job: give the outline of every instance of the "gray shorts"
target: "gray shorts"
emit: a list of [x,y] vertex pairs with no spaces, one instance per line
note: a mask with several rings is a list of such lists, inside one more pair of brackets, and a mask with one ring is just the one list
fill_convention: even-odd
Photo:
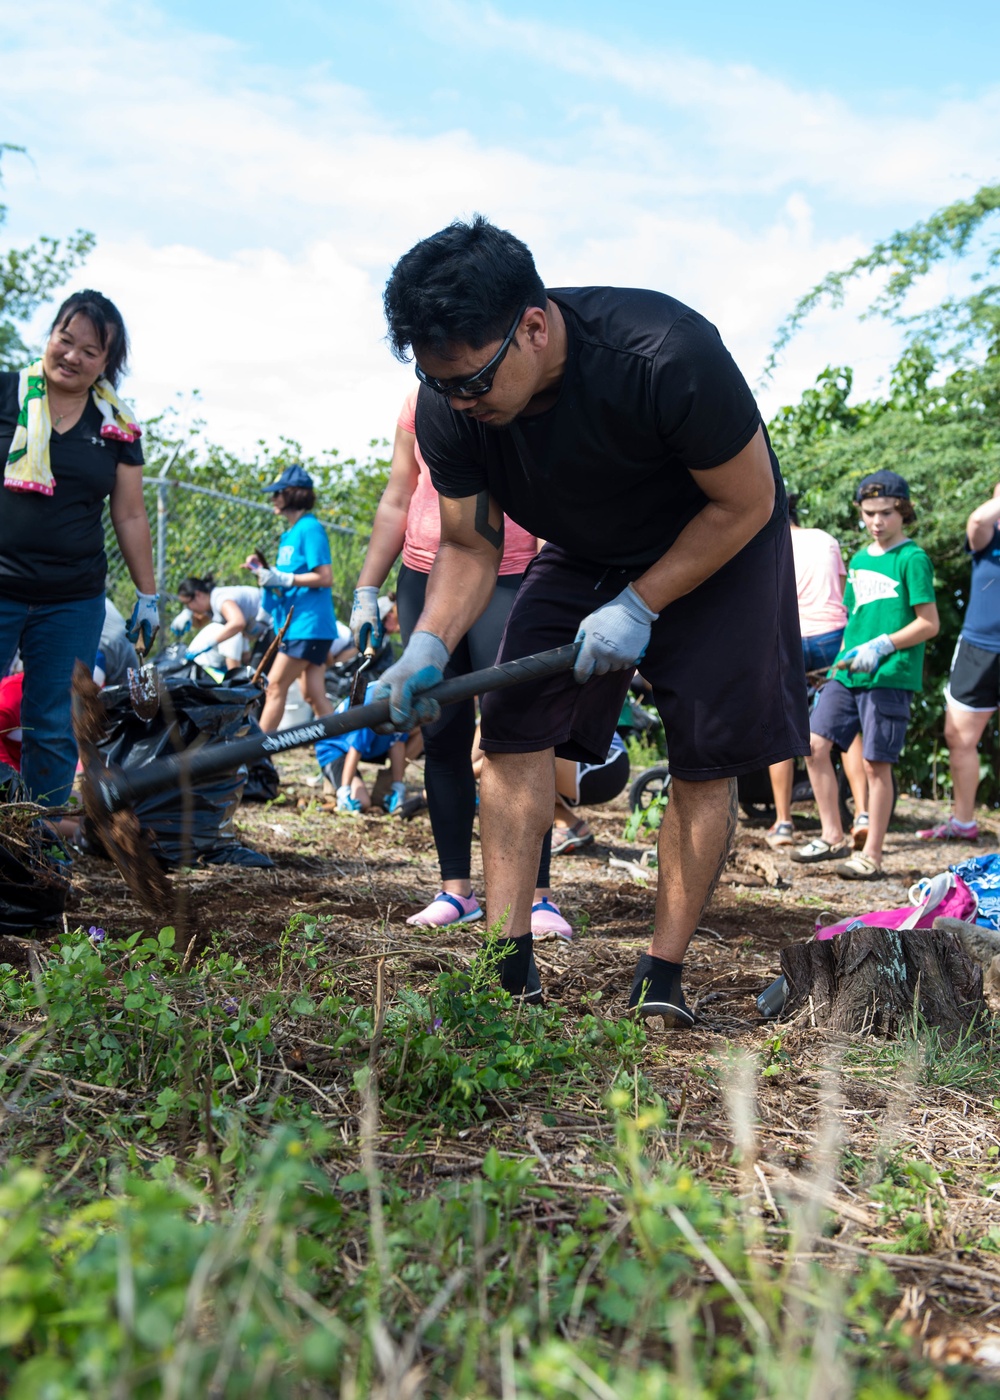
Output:
[[896,764],[904,744],[910,716],[913,691],[886,687],[851,688],[836,680],[829,680],[821,690],[810,720],[810,730],[833,743],[844,752],[849,748],[859,731],[863,737],[863,756],[870,762]]

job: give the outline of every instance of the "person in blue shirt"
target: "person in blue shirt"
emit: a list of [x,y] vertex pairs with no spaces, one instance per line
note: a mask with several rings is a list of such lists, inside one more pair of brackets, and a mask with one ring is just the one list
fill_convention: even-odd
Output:
[[977,842],[979,833],[974,810],[980,775],[978,744],[1000,701],[1000,482],[989,499],[971,512],[966,526],[967,548],[973,559],[968,605],[945,692],[947,704],[944,735],[949,752],[953,792],[953,812],[943,823],[917,832],[918,839]]
[[[404,773],[407,760],[420,750],[419,734],[396,733],[384,734],[365,728],[344,734],[329,736],[316,742],[316,755],[321,770],[336,789],[336,804],[338,812],[361,813],[369,810],[372,804],[368,789],[358,770],[359,763],[363,761],[381,764],[388,757],[392,784],[382,803],[384,809],[390,816],[399,810],[406,796]],[[345,699],[337,708],[337,713],[347,710],[350,701]],[[370,700],[374,685],[369,685],[366,690],[365,704]]]
[[331,593],[332,577],[330,549],[326,531],[312,512],[315,502],[313,480],[300,464],[287,467],[278,480],[261,489],[272,496],[274,510],[285,522],[274,567],[268,566],[256,551],[244,564],[253,571],[264,592],[264,606],[271,615],[275,631],[279,631],[291,613],[291,621],[268,676],[268,686],[260,723],[265,732],[277,731],[284,712],[288,691],[293,681],[299,681],[305,699],[317,717],[331,713],[333,708],[325,693],[325,664],[337,630]]

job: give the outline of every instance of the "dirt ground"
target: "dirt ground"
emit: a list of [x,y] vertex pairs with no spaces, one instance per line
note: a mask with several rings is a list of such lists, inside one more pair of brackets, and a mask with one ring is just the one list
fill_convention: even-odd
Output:
[[[427,812],[407,822],[390,819],[377,810],[357,817],[326,810],[310,750],[281,756],[282,789],[275,803],[242,806],[235,821],[239,840],[272,856],[273,871],[223,866],[200,867],[172,876],[177,918],[204,940],[224,932],[228,948],[254,964],[297,911],[334,917],[333,931],[383,939],[400,956],[425,958],[435,950],[467,959],[479,939],[476,925],[430,934],[406,928],[405,917],[423,907],[440,885]],[[886,879],[870,883],[847,882],[826,865],[801,866],[767,847],[764,820],[741,816],[733,856],[687,957],[685,987],[706,1034],[730,1035],[739,1028],[760,1028],[754,998],[778,973],[780,949],[787,941],[812,937],[817,919],[828,922],[869,909],[905,905],[910,884],[959,860],[966,848],[950,843],[930,846],[916,839],[915,830],[939,817],[939,806],[904,796],[900,798],[885,855]],[[596,839],[591,848],[552,860],[553,897],[576,930],[571,943],[553,938],[535,947],[548,996],[573,1009],[583,993],[601,992],[609,1014],[622,1010],[636,957],[650,936],[656,874],[638,864],[653,841],[645,832],[632,844],[622,839],[627,807],[624,794],[613,803],[585,814]],[[108,862],[85,855],[76,857],[68,921],[105,927],[109,933],[131,932],[150,923]],[[804,839],[819,829],[814,809],[799,806],[794,819]],[[483,895],[478,835],[473,846],[473,885]],[[995,849],[997,832],[986,822],[978,850]],[[414,764],[406,775],[412,791],[420,789],[420,764]]]
[[[922,1337],[931,1357],[1000,1365],[1000,1231],[995,1248],[987,1242],[995,1223],[995,1188],[988,1188],[1000,1151],[999,1100],[973,1083],[932,1084],[911,1075],[905,1084],[865,1068],[866,1047],[837,1045],[803,1019],[786,1028],[761,1020],[754,998],[779,972],[780,949],[790,941],[812,938],[816,922],[906,903],[909,885],[961,858],[959,847],[918,843],[915,831],[940,816],[938,806],[902,796],[887,844],[886,879],[876,883],[848,883],[824,865],[801,867],[766,846],[763,822],[741,820],[733,858],[686,959],[685,992],[699,1019],[692,1032],[665,1032],[650,1024],[645,1073],[674,1113],[677,1144],[694,1142],[707,1170],[733,1174],[733,1129],[719,1063],[735,1048],[749,1050],[781,1071],[758,1082],[752,1182],[734,1178],[734,1187],[758,1191],[762,1214],[778,1213],[792,1174],[806,1169],[823,1126],[826,1067],[838,1063],[838,1113],[843,1146],[854,1160],[877,1161],[899,1152],[934,1166],[945,1204],[934,1217],[932,1248],[924,1254],[900,1255],[878,1206],[867,1200],[857,1175],[844,1170],[823,1197],[843,1227],[837,1248],[872,1251],[887,1259],[904,1289],[897,1316]],[[311,751],[281,757],[282,790],[274,803],[240,808],[236,827],[241,840],[273,857],[273,871],[214,866],[174,874],[175,916],[205,947],[215,937],[264,977],[275,961],[277,937],[296,913],[322,916],[328,965],[352,965],[352,981],[375,980],[375,964],[384,957],[388,988],[429,985],[441,967],[469,961],[476,949],[482,925],[432,933],[406,928],[405,917],[425,905],[439,884],[427,812],[407,822],[374,813],[359,818],[324,810]],[[535,941],[546,996],[574,1014],[600,993],[600,1010],[613,1017],[624,1010],[637,955],[648,944],[656,876],[638,864],[649,841],[624,842],[625,800],[586,813],[597,840],[587,851],[553,859],[553,895],[576,929],[573,941]],[[108,863],[84,854],[75,860],[68,926],[99,925],[113,935],[131,933],[152,923]],[[556,1130],[534,1121],[530,1141],[551,1173],[570,1163],[582,1129],[572,1114],[562,1114]],[[478,1137],[496,1142],[498,1128],[486,1124],[463,1145],[471,1163]],[[795,822],[802,834],[818,830],[814,809],[798,808]],[[473,852],[473,883],[483,893],[478,839]],[[996,849],[996,831],[987,825],[978,850]],[[512,1116],[510,1151],[525,1150]],[[16,961],[15,949],[0,945],[0,960]],[[407,777],[419,787],[419,765]]]

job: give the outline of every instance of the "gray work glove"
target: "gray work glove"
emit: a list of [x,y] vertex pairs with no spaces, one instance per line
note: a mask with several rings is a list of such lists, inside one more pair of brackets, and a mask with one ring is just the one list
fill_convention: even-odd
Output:
[[650,639],[651,626],[660,614],[651,611],[629,584],[617,597],[584,618],[580,625],[575,640],[581,643],[573,674],[578,683],[583,683],[593,676],[634,667],[644,654]]
[[360,586],[354,590],[353,603],[349,624],[354,643],[358,650],[364,652],[369,645],[377,652],[384,640],[384,628],[378,605],[378,589],[374,586]]
[[259,565],[255,568],[251,565],[256,576],[256,580],[260,587],[273,590],[288,589],[293,587],[294,574],[282,571],[272,567],[264,567]]
[[845,669],[853,673],[861,672],[871,674],[875,672],[886,658],[894,654],[897,649],[888,634],[883,634],[848,651],[836,664],[836,669]]
[[450,654],[443,641],[430,631],[416,631],[412,636],[400,659],[383,673],[373,685],[368,697],[369,702],[388,698],[390,702],[390,717],[393,731],[409,731],[418,725],[432,722],[440,716],[440,704],[421,694],[442,680]]

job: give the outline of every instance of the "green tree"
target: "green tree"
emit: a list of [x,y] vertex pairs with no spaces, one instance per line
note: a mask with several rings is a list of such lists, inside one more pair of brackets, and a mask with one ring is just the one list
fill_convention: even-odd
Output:
[[[831,530],[849,555],[864,542],[852,498],[855,485],[866,473],[893,468],[908,479],[919,520],[912,533],[934,561],[942,630],[928,649],[924,691],[916,704],[900,769],[903,782],[927,792],[932,774],[947,776],[942,740],[943,688],[967,601],[969,562],[965,547],[965,522],[970,511],[989,496],[1000,477],[1000,283],[994,279],[1000,264],[1000,239],[993,215],[1000,210],[1000,186],[989,186],[884,241],[843,270],[830,274],[799,301],[778,332],[766,373],[811,311],[825,300],[838,306],[851,279],[882,272],[885,281],[864,314],[883,316],[906,328],[908,340],[883,397],[851,404],[852,373],[849,367],[827,367],[797,404],[782,407],[769,426],[789,489],[799,494],[801,522]],[[915,314],[907,313],[907,298],[917,281],[946,257],[972,257],[971,292]],[[1000,802],[999,764],[984,761],[980,799]],[[984,739],[984,749],[996,751],[1000,736],[992,726]]]
[[[79,229],[64,241],[43,235],[26,248],[8,248],[0,254],[0,370],[21,368],[31,353],[18,332],[17,325],[26,321],[40,305],[51,298],[53,291],[64,284],[73,270],[80,265],[95,245],[94,235]],[[5,152],[23,152],[23,148],[0,142],[0,157]],[[0,203],[0,227],[7,221],[7,206]]]
[[[780,355],[810,313],[824,302],[840,307],[849,284],[867,275],[882,276],[883,286],[872,298],[864,317],[880,316],[907,327],[910,341],[933,346],[936,359],[960,365],[968,362],[968,357],[984,351],[987,361],[1000,353],[1000,244],[993,216],[1000,213],[1000,184],[982,186],[970,200],[956,201],[909,228],[898,231],[845,268],[830,273],[802,297],[779,329],[763,374],[769,378]],[[912,313],[906,311],[906,300],[916,283],[937,265],[946,259],[971,258],[971,291],[964,296],[949,297],[929,310]]]

